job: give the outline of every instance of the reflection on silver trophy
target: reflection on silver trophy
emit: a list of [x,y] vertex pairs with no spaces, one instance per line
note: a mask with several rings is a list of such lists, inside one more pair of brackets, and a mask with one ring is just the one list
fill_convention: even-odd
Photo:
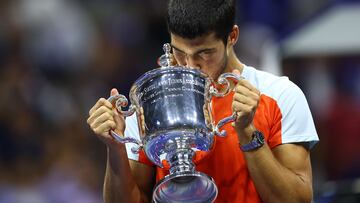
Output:
[[[217,83],[199,70],[183,66],[171,66],[170,44],[164,44],[165,53],[160,59],[161,67],[147,72],[135,81],[131,88],[129,97],[131,104],[128,111],[123,111],[122,107],[127,106],[128,102],[125,96],[121,95],[112,96],[108,99],[124,116],[129,116],[136,112],[138,121],[141,140],[125,137],[121,137],[111,130],[112,136],[121,143],[131,142],[140,145],[137,149],[132,149],[133,153],[143,149],[148,159],[158,166],[163,167],[162,161],[167,161],[170,165],[170,174],[156,184],[153,193],[153,202],[211,202],[215,200],[218,192],[216,184],[211,177],[203,173],[196,171],[192,158],[197,150],[210,151],[215,136],[225,136],[227,132],[218,130],[225,124],[235,120],[235,114],[220,120],[216,125],[212,118],[211,101],[212,97],[222,97],[228,94],[231,90],[229,78],[238,82],[240,76],[230,73],[224,73],[218,79]],[[222,85],[221,91],[215,87]]]

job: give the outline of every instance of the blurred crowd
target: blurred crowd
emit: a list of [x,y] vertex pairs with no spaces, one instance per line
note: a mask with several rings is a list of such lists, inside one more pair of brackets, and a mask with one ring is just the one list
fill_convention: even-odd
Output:
[[[101,197],[106,155],[105,146],[91,133],[86,123],[89,109],[101,97],[108,97],[112,86],[127,96],[131,85],[141,74],[157,66],[156,61],[162,53],[162,44],[169,41],[164,18],[166,1],[150,0],[1,0],[0,4],[0,203],[50,203],[81,202],[94,203],[103,202]],[[306,70],[298,70],[299,62],[295,60],[285,63],[284,73],[301,86],[310,100],[320,137],[324,145],[315,154],[315,158],[320,164],[314,163],[316,168],[323,170],[319,174],[327,173],[323,180],[330,178],[340,178],[344,171],[337,171],[337,167],[322,158],[342,160],[344,165],[351,163],[346,169],[359,169],[359,164],[342,158],[348,153],[360,154],[358,144],[352,141],[353,137],[360,136],[359,126],[360,64],[358,56],[340,61],[342,66],[346,66],[345,71],[339,71],[332,62],[337,59],[316,60],[309,63]],[[239,13],[238,20],[242,34],[238,44],[237,51],[244,62],[256,67],[261,65],[261,49],[266,41],[275,40],[292,25],[300,22],[331,2],[326,0],[316,1],[306,0],[302,1],[290,0],[270,1],[239,1]],[[327,110],[323,110],[321,101],[316,100],[319,93],[326,94],[326,89],[312,89],[321,80],[325,85],[340,84],[341,90],[331,93],[334,102],[328,103]],[[325,147],[339,144],[326,135],[337,136],[346,133],[347,137],[341,144],[349,150],[342,154],[334,153],[329,156],[322,154],[332,152]],[[346,171],[346,177],[359,177],[359,171]],[[337,111],[339,106],[344,107],[343,111]],[[349,113],[358,116],[349,118]],[[334,75],[338,77],[327,80]],[[340,92],[345,94],[333,96]],[[338,122],[344,122],[345,127]]]
[[115,87],[126,95],[131,84],[142,72],[156,67],[156,56],[161,55],[161,45],[166,39],[166,28],[163,21],[164,6],[150,1],[85,1],[56,0],[21,0],[17,1],[1,1],[0,6],[0,130],[0,203],[25,202],[60,202],[101,202],[101,190],[105,165],[105,148],[89,130],[86,121],[89,109],[100,97],[108,97],[110,88]]

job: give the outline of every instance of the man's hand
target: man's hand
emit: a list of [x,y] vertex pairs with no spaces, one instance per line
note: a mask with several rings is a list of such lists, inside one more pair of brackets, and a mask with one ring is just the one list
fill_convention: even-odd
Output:
[[[234,89],[235,93],[233,97],[232,108],[233,112],[236,112],[237,118],[233,125],[235,128],[240,139],[239,139],[241,144],[246,144],[250,142],[252,133],[256,129],[253,125],[253,120],[260,98],[260,91],[251,85],[247,80],[241,79],[237,84]],[[238,70],[234,70],[233,73],[240,74]]]
[[[107,146],[118,145],[114,138],[110,135],[109,131],[114,129],[116,133],[120,135],[124,135],[125,125],[125,121],[123,116],[117,112],[117,111],[113,106],[108,100],[104,98],[100,98],[93,107],[89,110],[89,117],[87,120],[87,122],[93,131]],[[118,94],[117,89],[113,88],[110,94],[112,96]]]

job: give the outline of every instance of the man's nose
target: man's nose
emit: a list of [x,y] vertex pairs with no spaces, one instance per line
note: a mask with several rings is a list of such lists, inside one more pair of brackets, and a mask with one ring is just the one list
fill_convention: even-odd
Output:
[[192,56],[187,56],[186,59],[186,66],[194,69],[200,69],[201,67],[199,62]]

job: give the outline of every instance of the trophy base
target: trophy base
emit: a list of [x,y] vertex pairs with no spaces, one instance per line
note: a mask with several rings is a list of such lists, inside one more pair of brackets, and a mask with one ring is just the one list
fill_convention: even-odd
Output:
[[213,179],[209,176],[203,173],[199,172],[183,172],[181,173],[177,172],[167,176],[156,184],[153,194],[153,201],[156,203],[168,202],[177,203],[189,202],[194,203],[206,203],[213,202],[217,196],[218,192],[217,187]]

